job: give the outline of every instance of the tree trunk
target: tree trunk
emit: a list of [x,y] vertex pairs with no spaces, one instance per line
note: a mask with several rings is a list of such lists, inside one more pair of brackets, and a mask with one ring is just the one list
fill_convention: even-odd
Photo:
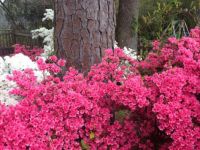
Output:
[[55,48],[57,52],[58,57],[63,58],[67,60],[67,68],[71,66],[75,67],[75,68],[84,73],[89,71],[90,67],[94,64],[100,62],[106,48],[112,48],[114,43],[115,33],[115,21],[114,4],[113,0],[55,0],[55,18],[56,22],[55,33]]
[[136,50],[137,48],[137,33],[138,23],[139,5],[139,0],[119,0],[119,7],[117,19],[116,37],[117,43],[118,41],[118,46],[123,48],[125,46]]

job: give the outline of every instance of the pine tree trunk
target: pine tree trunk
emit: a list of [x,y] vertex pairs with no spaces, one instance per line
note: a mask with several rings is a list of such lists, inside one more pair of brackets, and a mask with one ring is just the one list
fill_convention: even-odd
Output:
[[108,48],[112,48],[114,43],[115,33],[115,21],[114,4],[113,0],[55,0],[55,15],[56,19],[55,36],[55,47],[57,51],[57,55],[61,58],[67,59],[67,68],[73,66],[81,72],[87,72],[93,64],[100,62],[102,57],[104,54],[104,50]]
[[129,48],[131,48],[137,50],[137,26],[138,22],[139,6],[139,0],[119,0],[119,7],[117,19],[116,37],[116,39],[118,43],[118,45],[122,48],[125,46]]

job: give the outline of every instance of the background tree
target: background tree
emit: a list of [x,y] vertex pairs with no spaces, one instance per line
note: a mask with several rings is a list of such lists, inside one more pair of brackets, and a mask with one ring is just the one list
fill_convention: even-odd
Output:
[[139,0],[119,0],[119,8],[117,16],[117,22],[116,35],[116,39],[118,43],[119,46],[122,47],[127,46],[125,47],[131,48],[136,50],[137,48],[137,34],[138,22],[139,4]]
[[113,47],[115,34],[115,19],[114,4],[113,0],[55,0],[55,23],[56,21],[55,30],[55,47],[58,56],[67,60],[67,67],[73,66],[77,69],[82,72],[86,72],[89,70],[90,66],[101,61],[101,59],[104,54],[104,49]]

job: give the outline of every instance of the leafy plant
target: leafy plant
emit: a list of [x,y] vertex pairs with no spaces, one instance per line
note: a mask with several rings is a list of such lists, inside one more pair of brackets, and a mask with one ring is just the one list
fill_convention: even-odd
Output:
[[[180,26],[182,22],[186,22],[184,27],[186,30],[186,28],[190,29],[196,26],[198,22],[198,9],[200,9],[200,4],[198,0],[189,0],[191,1],[185,0],[158,0],[154,1],[150,0],[142,0],[141,3],[139,21],[139,28],[138,32],[139,36],[139,49],[142,51],[149,51],[152,47],[151,43],[153,39],[158,39],[161,41],[165,41],[168,37],[173,36],[180,37],[185,34],[183,34],[178,31],[175,31],[178,25],[179,26]],[[176,25],[173,24],[176,22]]]

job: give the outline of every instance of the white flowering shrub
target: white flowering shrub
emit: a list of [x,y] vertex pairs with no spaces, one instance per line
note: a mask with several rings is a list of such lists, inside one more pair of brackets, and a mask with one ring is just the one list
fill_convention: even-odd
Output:
[[13,89],[17,85],[12,81],[8,80],[6,76],[11,75],[14,70],[23,70],[27,68],[29,68],[33,69],[35,74],[37,77],[38,82],[42,81],[45,77],[45,76],[49,74],[48,72],[42,73],[44,72],[39,71],[36,62],[32,61],[29,57],[20,53],[18,54],[13,55],[15,56],[10,56],[0,57],[0,100],[1,102],[6,104],[7,105],[13,105],[17,104],[20,99],[20,97],[17,97],[11,94],[9,94],[9,91]]
[[[54,50],[54,38],[53,40],[54,34],[54,30],[53,26],[51,29],[44,28],[46,27],[42,27],[38,29],[36,29],[31,31],[32,35],[32,38],[35,39],[39,37],[42,37],[43,39],[44,47],[43,47],[45,51],[43,52],[45,53],[41,55],[45,57],[46,57],[50,55]],[[54,18],[54,11],[51,9],[46,9],[46,12],[44,14],[44,19],[43,17],[42,21],[46,21],[49,20],[53,22]]]

